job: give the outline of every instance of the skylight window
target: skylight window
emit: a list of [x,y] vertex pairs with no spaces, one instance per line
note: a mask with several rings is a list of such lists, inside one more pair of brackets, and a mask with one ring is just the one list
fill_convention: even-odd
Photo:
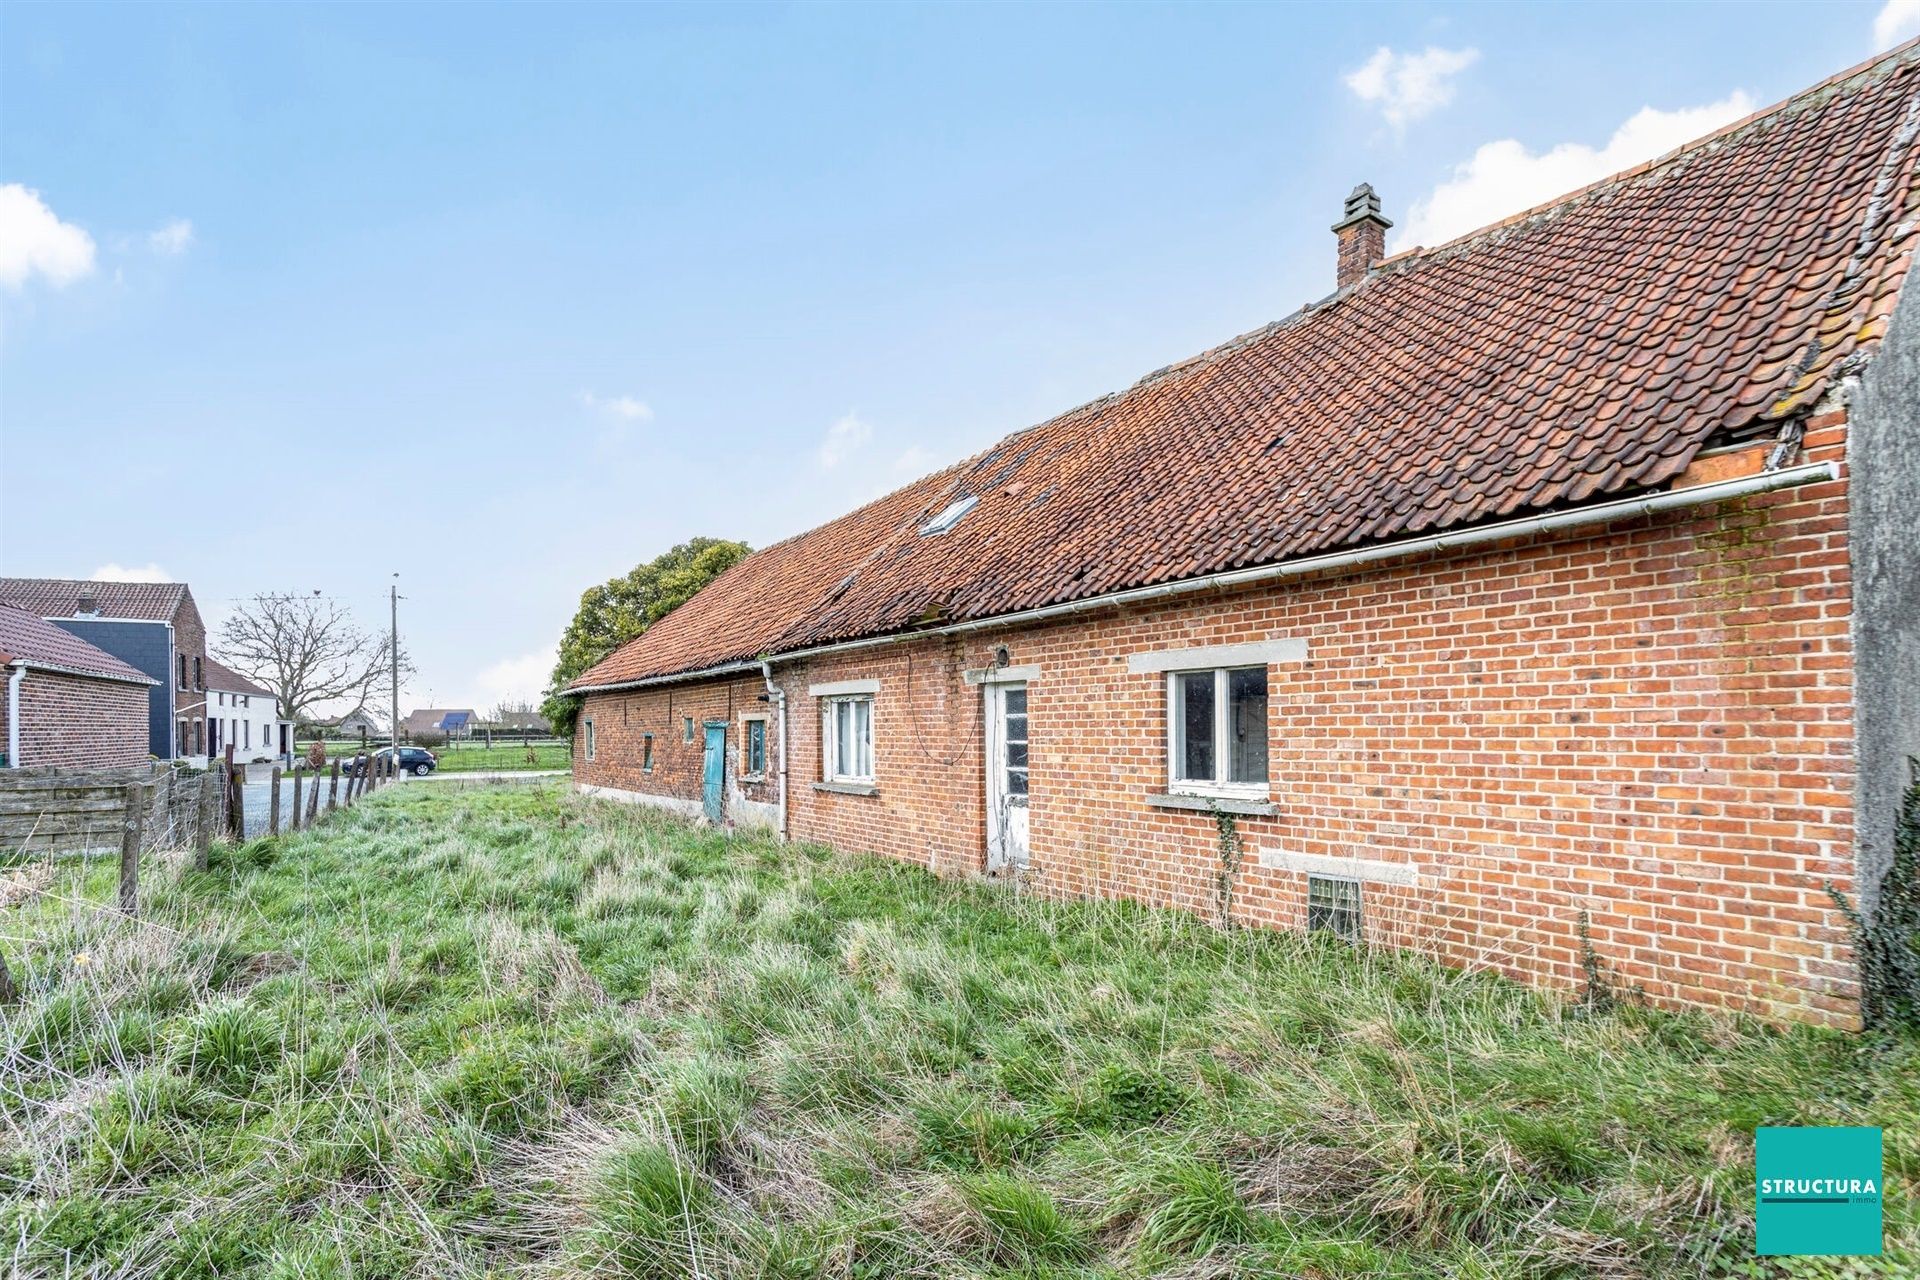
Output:
[[977,496],[966,496],[953,502],[921,526],[919,532],[923,537],[943,533],[954,527],[978,502]]

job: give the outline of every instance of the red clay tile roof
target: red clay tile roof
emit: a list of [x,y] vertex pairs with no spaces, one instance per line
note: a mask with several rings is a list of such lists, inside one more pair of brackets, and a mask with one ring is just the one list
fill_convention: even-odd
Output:
[[23,660],[31,665],[52,667],[69,672],[112,680],[152,685],[157,682],[121,660],[26,610],[0,604],[0,664]]
[[209,656],[205,659],[205,687],[211,690],[271,697],[272,692]]
[[[963,621],[1588,501],[1671,482],[1711,436],[1771,429],[1806,414],[1850,363],[1878,347],[1915,242],[1914,137],[1920,116],[1920,64],[1911,45],[1654,162],[1452,244],[1395,258],[1349,290],[1050,421],[812,531],[753,554],[573,683],[577,689],[674,674],[815,645]],[[919,525],[964,495],[980,501],[950,532],[922,537]]]
[[172,621],[189,589],[185,583],[100,582],[64,579],[21,578],[0,578],[0,601],[45,618],[76,616],[81,596],[90,594],[95,602],[97,616],[111,618]]

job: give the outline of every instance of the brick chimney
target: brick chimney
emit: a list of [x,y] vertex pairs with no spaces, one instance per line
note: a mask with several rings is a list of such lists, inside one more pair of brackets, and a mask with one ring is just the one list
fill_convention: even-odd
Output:
[[1338,242],[1337,269],[1337,286],[1343,289],[1359,282],[1385,255],[1385,230],[1394,224],[1382,216],[1380,200],[1370,184],[1361,183],[1346,198],[1343,219],[1332,227]]
[[79,593],[76,605],[76,615],[91,615],[97,613],[97,605],[95,596],[90,588],[82,588]]

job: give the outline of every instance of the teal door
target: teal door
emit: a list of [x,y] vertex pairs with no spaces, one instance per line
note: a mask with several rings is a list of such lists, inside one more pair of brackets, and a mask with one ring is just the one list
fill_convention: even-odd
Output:
[[724,778],[724,752],[725,724],[707,723],[705,727],[705,744],[703,786],[704,811],[707,818],[714,823],[721,822]]

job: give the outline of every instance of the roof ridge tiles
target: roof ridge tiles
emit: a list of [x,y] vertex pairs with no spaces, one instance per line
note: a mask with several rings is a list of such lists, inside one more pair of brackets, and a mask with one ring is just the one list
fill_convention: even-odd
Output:
[[1374,273],[1405,271],[1437,256],[1467,250],[1503,231],[1576,205],[1602,192],[1617,189],[1642,176],[1665,171],[1757,125],[1802,109],[1829,91],[1891,69],[1920,56],[1920,37],[1915,37],[1809,87],[1650,159],[1433,246],[1417,246],[1392,254],[1375,264]]

